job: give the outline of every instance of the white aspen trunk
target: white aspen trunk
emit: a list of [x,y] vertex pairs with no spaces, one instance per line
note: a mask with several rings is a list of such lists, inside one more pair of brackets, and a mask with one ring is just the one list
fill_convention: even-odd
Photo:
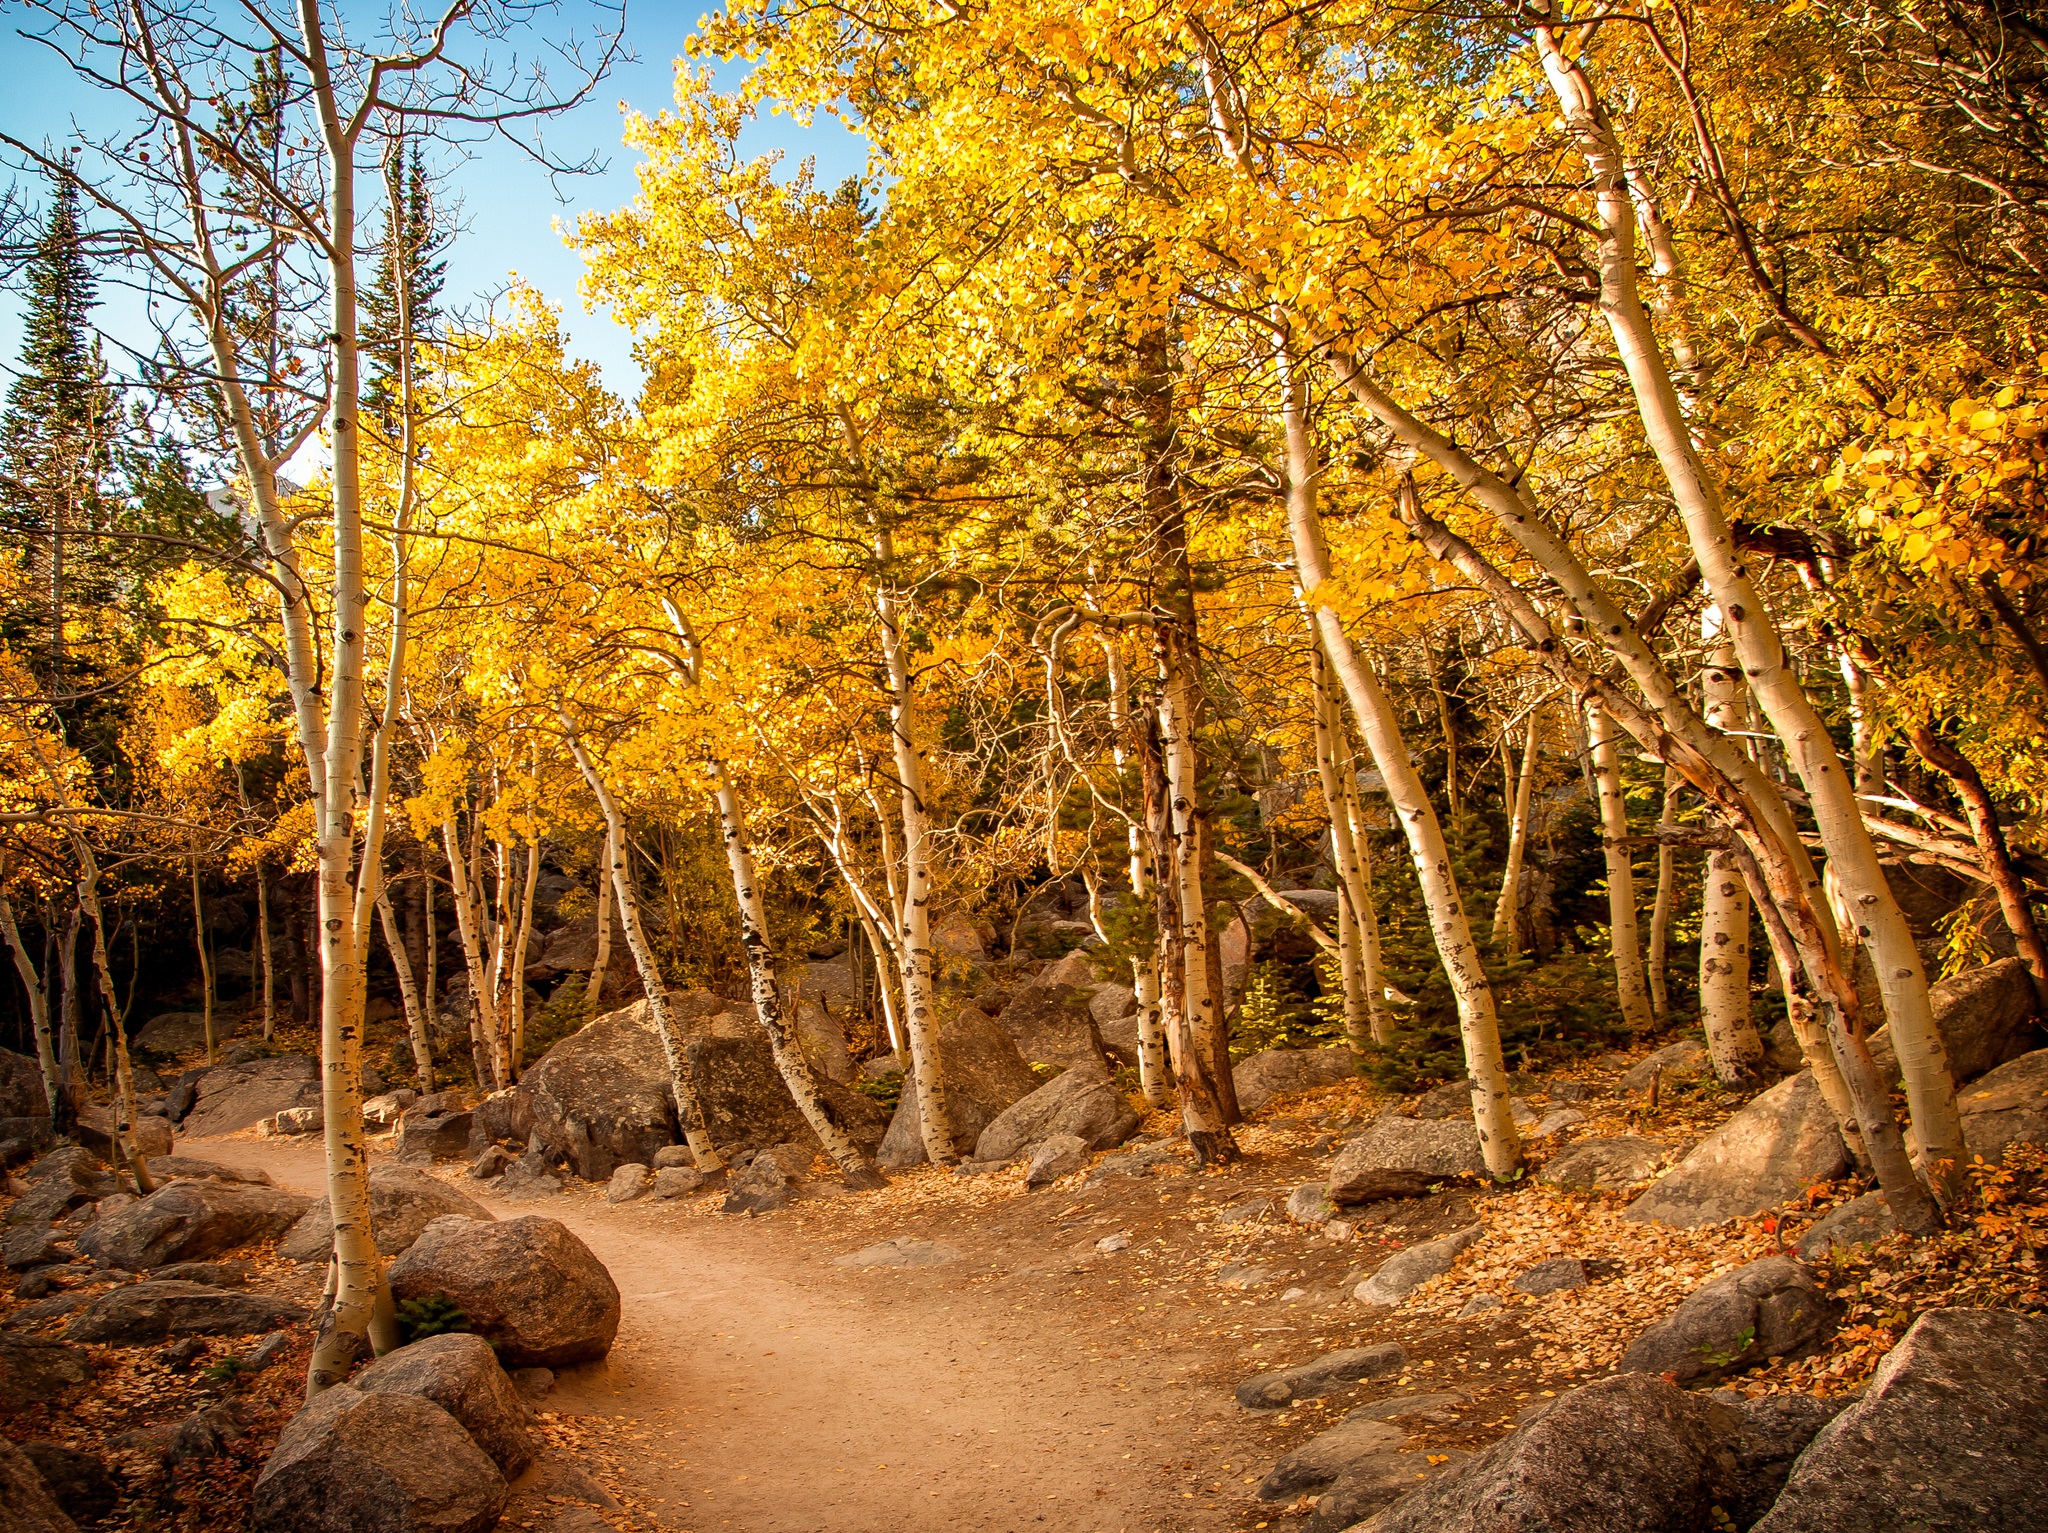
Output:
[[505,967],[509,952],[511,929],[512,878],[509,864],[511,853],[507,844],[500,839],[493,844],[493,887],[490,911],[487,970],[498,1021],[498,1030],[492,1041],[494,1087],[502,1090],[511,1084],[511,1001],[506,989]]
[[421,884],[421,917],[423,933],[424,962],[423,998],[430,1025],[439,1010],[439,939],[435,892],[435,879],[427,865],[424,846],[420,862]]
[[1540,710],[1531,710],[1519,774],[1514,782],[1509,839],[1502,884],[1495,909],[1492,943],[1497,951],[1512,956],[1521,953],[1524,943],[1520,912],[1522,874],[1526,861],[1540,725]]
[[1351,911],[1359,953],[1361,973],[1366,992],[1370,1031],[1376,1041],[1389,1042],[1393,1039],[1393,1022],[1388,1008],[1381,953],[1381,941],[1373,896],[1370,842],[1358,786],[1358,761],[1350,729],[1336,695],[1328,694],[1340,794],[1344,807],[1358,875],[1358,899]]
[[14,910],[4,891],[0,891],[0,930],[9,944],[16,969],[27,995],[34,1046],[51,1118],[57,1117],[62,1088],[49,1011],[47,987],[20,935]]
[[443,844],[449,866],[452,904],[470,986],[471,999],[469,1025],[473,1071],[480,1091],[492,1076],[489,1041],[497,1035],[495,1001],[490,988],[479,931],[480,915],[460,842],[452,805],[442,823]]
[[651,1016],[664,1049],[681,1127],[698,1169],[710,1173],[725,1165],[714,1145],[697,1096],[685,1042],[678,1029],[669,1005],[665,983],[644,932],[628,864],[629,852],[617,803],[575,730],[565,706],[556,705],[569,747],[596,799],[607,826],[607,846],[614,850],[610,870],[622,931],[638,971]]
[[[1675,898],[1675,848],[1667,841],[1660,839],[1657,850],[1657,880],[1647,943],[1646,961],[1652,1013],[1660,1025],[1668,1019],[1670,1009],[1668,961],[1669,931]],[[1676,832],[1675,798],[1682,780],[1675,768],[1667,764],[1664,770],[1658,829],[1661,836]]]
[[[1131,961],[1135,1002],[1141,1092],[1148,1106],[1161,1109],[1171,1100],[1170,1073],[1160,1007],[1159,942],[1157,936],[1147,951],[1133,954]],[[1128,678],[1121,647],[1114,633],[1100,635],[1108,677],[1113,758],[1120,785],[1129,766],[1128,731],[1134,726],[1130,710]],[[1152,871],[1145,828],[1139,818],[1127,817],[1127,862],[1134,904],[1141,909],[1153,899]]]
[[1278,353],[1284,392],[1302,401],[1287,411],[1290,463],[1307,467],[1288,474],[1288,520],[1298,579],[1312,610],[1324,653],[1336,671],[1406,837],[1439,954],[1456,1000],[1478,1134],[1488,1170],[1498,1177],[1510,1174],[1521,1165],[1521,1145],[1513,1120],[1493,994],[1472,937],[1439,821],[1401,736],[1393,706],[1378,681],[1353,648],[1336,610],[1318,601],[1318,589],[1332,578],[1316,503],[1313,447],[1306,422],[1305,387],[1284,347]]
[[522,1076],[527,1005],[524,972],[533,926],[533,913],[541,856],[541,844],[535,839],[528,842],[524,877],[516,932],[509,966],[511,985],[507,1083],[515,1082]]
[[377,910],[385,943],[398,979],[419,1090],[423,1097],[434,1090],[430,1019],[417,986],[410,956],[405,947],[391,903],[387,889],[380,889],[377,896]]
[[[270,927],[269,894],[267,860],[259,857],[254,866],[257,901],[257,930],[261,977],[261,993],[260,997],[262,1036],[265,1041],[272,1039],[274,1032],[274,1015],[275,975]],[[243,765],[237,760],[235,770],[239,804],[246,822],[251,815]]]
[[1828,860],[1857,919],[1854,935],[1867,947],[1882,995],[1924,1169],[1950,1197],[1960,1193],[1966,1153],[1946,1049],[1933,1020],[1925,972],[1907,923],[1889,886],[1856,800],[1855,788],[1812,702],[1788,664],[1781,636],[1739,553],[1716,485],[1699,458],[1637,287],[1633,216],[1619,147],[1583,68],[1566,58],[1550,26],[1538,25],[1533,32],[1546,75],[1592,178],[1601,229],[1601,308],[1636,399],[1638,416],[1681,516],[1708,595],[1724,616],[1746,680],[1804,786]]
[[597,881],[596,942],[593,966],[586,990],[586,999],[594,1009],[602,995],[610,959],[612,914],[610,867],[617,855],[617,849],[612,847],[608,830],[603,854],[604,864]]
[[[1699,983],[1702,1021],[1717,1078],[1735,1086],[1753,1079],[1762,1060],[1763,1044],[1752,1019],[1749,946],[1752,901],[1735,854],[1717,849],[1708,856],[1703,893]],[[1702,681],[1706,723],[1724,733],[1746,733],[1751,723],[1741,674],[1716,612],[1711,608],[1702,616],[1702,636],[1709,648]]]
[[1617,991],[1624,1024],[1634,1033],[1648,1032],[1654,1020],[1641,951],[1632,856],[1626,842],[1629,830],[1619,768],[1616,731],[1598,697],[1588,700],[1587,715],[1591,767],[1602,828],[1610,915],[1610,943],[1615,967]]
[[1851,761],[1854,791],[1859,798],[1883,795],[1886,791],[1886,773],[1881,751],[1877,746],[1867,695],[1868,683],[1864,669],[1845,648],[1838,650],[1838,662],[1848,696],[1852,735]]
[[1345,1031],[1352,1048],[1360,1053],[1368,1042],[1388,1042],[1376,1031],[1363,963],[1360,910],[1367,908],[1362,877],[1358,867],[1349,812],[1342,789],[1333,730],[1334,710],[1328,688],[1323,657],[1312,630],[1310,658],[1311,709],[1316,766],[1328,813],[1334,870],[1339,881],[1340,915],[1337,954],[1343,991]]
[[202,982],[202,1010],[205,1063],[210,1067],[217,1061],[217,1045],[214,1014],[215,990],[212,961],[208,948],[197,850],[195,837],[189,856],[190,887],[194,922],[195,948],[199,963]]
[[899,782],[905,846],[899,956],[904,996],[903,1023],[909,1043],[922,1138],[932,1163],[947,1166],[958,1162],[937,1041],[939,1027],[932,984],[930,831],[923,753],[914,740],[913,684],[900,626],[902,611],[893,584],[894,542],[887,528],[878,524],[875,536],[877,571],[875,602],[890,703],[892,749]]
[[70,836],[81,858],[81,876],[78,886],[79,901],[93,926],[93,961],[108,1017],[115,1090],[116,1121],[111,1139],[117,1168],[125,1155],[138,1194],[145,1197],[154,1191],[152,1176],[135,1140],[136,1104],[133,1069],[111,969],[104,917],[97,894],[99,869],[82,837],[75,832]]

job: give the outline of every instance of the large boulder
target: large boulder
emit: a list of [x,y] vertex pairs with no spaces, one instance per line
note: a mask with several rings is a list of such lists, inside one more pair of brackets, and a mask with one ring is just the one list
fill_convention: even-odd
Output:
[[92,1525],[106,1516],[117,1505],[122,1490],[99,1458],[89,1452],[49,1441],[30,1441],[20,1445],[20,1452],[33,1464],[51,1498],[73,1521]]
[[343,1383],[325,1390],[287,1424],[255,1485],[251,1527],[258,1533],[488,1533],[502,1515],[509,1493],[503,1474],[452,1415],[436,1402],[410,1393],[363,1392]]
[[1482,1226],[1474,1225],[1442,1237],[1401,1250],[1390,1256],[1372,1276],[1357,1286],[1352,1297],[1362,1304],[1389,1307],[1398,1306],[1421,1284],[1450,1270],[1458,1255],[1479,1239],[1483,1233]]
[[557,1220],[531,1215],[494,1223],[449,1215],[431,1222],[389,1269],[389,1283],[399,1301],[444,1296],[462,1310],[473,1330],[493,1344],[504,1365],[557,1367],[601,1358],[609,1351],[620,1323],[620,1295],[608,1271],[583,1242]]
[[227,1135],[248,1128],[283,1111],[320,1102],[318,1061],[306,1055],[285,1055],[214,1067],[196,1079],[193,1105],[179,1125],[186,1138]]
[[[2022,960],[2014,956],[1954,976],[1930,986],[1930,1002],[1954,1080],[1964,1084],[2042,1045],[2044,1041],[2031,977]],[[1869,1048],[1884,1080],[1892,1083],[1901,1077],[1887,1026],[1871,1035]]]
[[[1313,939],[1301,927],[1299,922],[1274,908],[1261,894],[1244,899],[1217,939],[1227,1002],[1235,1004],[1241,997],[1251,966],[1268,959],[1292,965],[1313,963],[1319,954]],[[1339,896],[1329,889],[1278,890],[1289,905],[1306,914],[1327,932],[1335,932],[1340,903]]]
[[1810,1072],[1803,1072],[1766,1090],[1727,1121],[1629,1206],[1626,1219],[1688,1228],[1756,1215],[1790,1200],[1812,1182],[1833,1179],[1847,1171],[1849,1160],[1833,1117]]
[[180,1281],[142,1281],[110,1289],[75,1311],[64,1335],[69,1341],[131,1345],[187,1336],[260,1334],[284,1328],[307,1319],[305,1310],[275,1297]]
[[1458,1450],[1432,1454],[1398,1451],[1370,1453],[1352,1462],[1317,1496],[1313,1511],[1299,1533],[1337,1533],[1364,1522],[1376,1512],[1414,1491],[1420,1485],[1469,1457]]
[[[997,1021],[973,1006],[964,1006],[940,1028],[937,1045],[946,1085],[948,1110],[955,1148],[963,1150],[978,1143],[980,1136],[1004,1110],[1037,1090],[1042,1083]],[[926,1160],[914,1082],[907,1078],[898,1107],[889,1125],[876,1160],[884,1167],[906,1168]]]
[[1331,1484],[1356,1462],[1370,1455],[1392,1453],[1406,1442],[1406,1433],[1384,1422],[1365,1418],[1350,1418],[1317,1435],[1283,1456],[1254,1492],[1263,1501],[1288,1500]]
[[598,1018],[560,1042],[526,1071],[518,1091],[529,1107],[531,1128],[554,1153],[568,1157],[581,1177],[604,1181],[620,1163],[651,1164],[656,1151],[679,1140],[669,1065],[662,1042],[644,1001]]
[[152,1179],[160,1184],[176,1179],[216,1180],[269,1187],[275,1184],[269,1173],[259,1168],[230,1165],[202,1158],[172,1154],[149,1159],[147,1163]]
[[1568,1392],[1519,1430],[1411,1493],[1364,1525],[1374,1533],[1696,1533],[1711,1526],[1714,1507],[1735,1481],[1733,1439],[1742,1427],[1742,1414],[1733,1407],[1646,1376],[1629,1373]]
[[[431,1220],[449,1214],[487,1221],[495,1217],[472,1198],[411,1165],[374,1165],[369,1176],[371,1223],[379,1255],[388,1260],[407,1249]],[[279,1243],[278,1255],[301,1262],[324,1262],[330,1256],[333,1239],[333,1221],[328,1198],[323,1197],[309,1207]]]
[[311,1207],[312,1199],[275,1187],[204,1179],[172,1182],[144,1198],[100,1218],[78,1239],[81,1251],[117,1267],[137,1272],[175,1262],[202,1260],[249,1242],[283,1236]]
[[40,1066],[35,1058],[0,1048],[0,1119],[48,1119],[49,1108]]
[[1537,1176],[1540,1182],[1580,1191],[1620,1191],[1649,1179],[1663,1162],[1669,1148],[1657,1141],[1631,1136],[1580,1140],[1547,1162]]
[[2006,1149],[2015,1142],[2048,1143],[2048,1050],[2035,1050],[1990,1071],[1958,1094],[1965,1144],[1970,1155],[1993,1165],[2002,1164]]
[[[138,1152],[147,1158],[171,1155],[174,1141],[172,1125],[163,1116],[141,1115],[132,1123],[121,1141],[123,1156]],[[80,1144],[102,1158],[111,1161],[117,1131],[116,1116],[113,1108],[96,1105],[82,1110],[72,1132]]]
[[[204,1048],[207,1040],[205,1013],[197,1011],[178,1011],[157,1014],[131,1036],[131,1047],[142,1052],[169,1056]],[[236,1036],[241,1026],[241,1020],[216,1013],[213,1019],[214,1041],[218,1045]]]
[[[688,1056],[698,1099],[714,1144],[725,1154],[792,1142],[815,1150],[823,1148],[790,1093],[764,1036],[751,1026],[738,1036],[705,1036],[690,1041]],[[887,1126],[881,1108],[870,1099],[835,1081],[813,1077],[826,1113],[862,1152],[872,1153],[882,1142]],[[642,1163],[653,1164],[651,1154]]]
[[534,1460],[537,1451],[527,1428],[527,1408],[488,1342],[473,1333],[446,1333],[422,1338],[376,1360],[348,1381],[359,1392],[415,1395],[433,1401],[455,1418],[509,1481],[517,1478]]
[[1139,1119],[1105,1071],[1076,1066],[1005,1109],[981,1133],[975,1147],[975,1158],[982,1161],[1009,1161],[1043,1140],[1058,1136],[1077,1136],[1090,1151],[1117,1145],[1135,1129]]
[[1821,1430],[1795,1463],[1783,1490],[1754,1533],[1887,1533],[1910,1529],[1968,1530],[1972,1533],[2022,1533],[2043,1527],[2042,1465],[2048,1464],[2048,1318],[1998,1310],[1935,1310],[1921,1315],[1875,1371],[1864,1394]]
[[1249,1056],[1233,1068],[1232,1075],[1240,1108],[1246,1114],[1256,1112],[1278,1097],[1342,1081],[1357,1075],[1357,1055],[1347,1046],[1301,1050],[1267,1049]]
[[23,1174],[29,1190],[15,1199],[6,1212],[7,1225],[47,1225],[83,1204],[94,1203],[117,1190],[90,1152],[78,1146],[64,1146],[45,1155],[28,1167]]
[[0,1437],[0,1529],[7,1533],[76,1533],[76,1526],[51,1494],[34,1462],[11,1441]]
[[403,1161],[427,1165],[438,1160],[466,1159],[472,1152],[472,1142],[475,1136],[475,1116],[472,1110],[425,1101],[402,1111],[399,1115],[393,1145],[394,1154]]
[[0,1413],[12,1413],[36,1402],[47,1402],[63,1390],[83,1384],[93,1375],[92,1355],[83,1348],[62,1342],[0,1332]]
[[1768,1358],[1798,1355],[1833,1330],[1835,1311],[1802,1264],[1787,1256],[1773,1256],[1737,1267],[1689,1295],[1672,1314],[1650,1327],[1627,1349],[1619,1370],[1657,1375],[1684,1384],[1737,1372]]
[[1032,1064],[1106,1069],[1109,1058],[1089,1007],[1097,980],[1088,953],[1077,949],[1033,978],[1015,992],[998,1019],[1001,1029],[1012,1041],[1021,1057]]
[[1798,1253],[1804,1260],[1817,1261],[1827,1256],[1831,1250],[1873,1243],[1887,1238],[1895,1232],[1896,1224],[1882,1192],[1872,1192],[1839,1204],[1811,1226],[1802,1236],[1798,1245]]
[[1340,1205],[1363,1203],[1389,1198],[1421,1196],[1445,1181],[1484,1175],[1486,1168],[1475,1125],[1468,1119],[1426,1120],[1389,1115],[1380,1117],[1341,1151],[1331,1166],[1327,1189],[1332,1202]]

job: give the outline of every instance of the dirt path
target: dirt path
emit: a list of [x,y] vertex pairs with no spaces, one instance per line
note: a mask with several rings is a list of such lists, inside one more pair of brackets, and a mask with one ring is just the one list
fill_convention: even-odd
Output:
[[[939,1268],[857,1271],[831,1264],[850,1245],[811,1224],[695,1217],[645,1201],[614,1207],[581,1188],[538,1204],[481,1200],[502,1218],[537,1212],[564,1220],[608,1266],[624,1299],[620,1339],[606,1363],[565,1373],[548,1405],[559,1411],[620,1418],[610,1441],[639,1449],[622,1467],[660,1522],[673,1529],[745,1529],[752,1533],[853,1533],[962,1527],[1017,1533],[1126,1533],[1237,1528],[1245,1459],[1232,1450],[1228,1399],[1165,1377],[1173,1369],[1105,1368],[1094,1316],[1048,1304],[1047,1284],[1012,1281],[1056,1271],[1061,1251],[997,1241]],[[181,1152],[264,1166],[280,1184],[316,1194],[323,1189],[317,1144],[238,1139],[180,1143]]]

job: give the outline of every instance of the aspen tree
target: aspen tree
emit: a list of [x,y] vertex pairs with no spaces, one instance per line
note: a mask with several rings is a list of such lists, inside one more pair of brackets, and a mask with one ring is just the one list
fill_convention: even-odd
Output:
[[[1699,982],[1701,1017],[1716,1075],[1726,1084],[1738,1085],[1754,1077],[1764,1051],[1751,1014],[1749,937],[1752,910],[1748,890],[1732,850],[1710,850],[1703,883]],[[1712,608],[1702,618],[1703,637],[1711,647],[1702,679],[1706,722],[1725,734],[1749,733],[1746,700],[1732,649]]]
[[1590,768],[1596,790],[1607,878],[1610,921],[1610,942],[1622,1018],[1631,1031],[1641,1034],[1650,1030],[1653,1016],[1642,956],[1626,807],[1621,784],[1615,731],[1598,697],[1589,699],[1586,708]]
[[1521,914],[1521,886],[1529,835],[1541,713],[1540,705],[1529,713],[1520,768],[1514,780],[1510,814],[1509,838],[1500,890],[1495,909],[1492,940],[1495,949],[1511,957],[1521,952],[1525,944]]

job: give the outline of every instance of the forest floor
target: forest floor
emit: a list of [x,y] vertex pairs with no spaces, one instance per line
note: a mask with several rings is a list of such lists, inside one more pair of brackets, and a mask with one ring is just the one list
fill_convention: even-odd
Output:
[[[1625,1198],[1564,1194],[1526,1180],[1499,1191],[1464,1190],[1373,1206],[1352,1238],[1336,1242],[1285,1220],[1287,1192],[1326,1173],[1328,1134],[1372,1115],[1384,1100],[1358,1081],[1283,1102],[1240,1131],[1244,1160],[1203,1174],[1178,1161],[1144,1178],[1070,1179],[1026,1192],[1019,1169],[971,1180],[925,1166],[876,1194],[851,1195],[820,1179],[797,1205],[758,1218],[721,1216],[716,1198],[607,1204],[602,1188],[577,1183],[542,1201],[496,1201],[452,1166],[438,1172],[506,1218],[533,1211],[564,1220],[610,1268],[625,1300],[619,1342],[605,1363],[564,1372],[542,1407],[549,1440],[578,1454],[620,1503],[604,1519],[618,1529],[830,1533],[962,1527],[999,1533],[1193,1533],[1287,1527],[1310,1506],[1256,1501],[1252,1490],[1280,1456],[1362,1403],[1421,1392],[1462,1397],[1401,1419],[1419,1463],[1496,1441],[1530,1405],[1608,1370],[1630,1339],[1714,1274],[1794,1240],[1805,1216],[1679,1231],[1621,1220]],[[2042,1304],[2041,1275],[2001,1260],[2048,1240],[2048,1203],[2037,1171],[1988,1205],[1990,1226],[1841,1259],[1822,1274],[1845,1303],[1845,1327],[1819,1355],[1756,1369],[1735,1382],[1749,1393],[1853,1388],[1921,1307],[1960,1302]],[[1242,1378],[1342,1348],[1386,1341],[1406,1347],[1406,1372],[1279,1413],[1247,1413],[1231,1397]],[[1358,1306],[1349,1290],[1393,1250],[1479,1221],[1487,1235],[1459,1265],[1392,1312]],[[1740,1102],[1716,1090],[1662,1106],[1654,1123],[1613,1091],[1610,1072],[1586,1132],[1651,1132],[1681,1151]],[[321,1192],[318,1143],[241,1137],[180,1142],[180,1152],[264,1166],[283,1186]],[[1585,1258],[1598,1277],[1589,1287],[1532,1298],[1511,1292],[1513,1276],[1555,1254]],[[885,1239],[934,1241],[959,1253],[938,1266],[870,1269],[839,1260]],[[569,1529],[540,1489],[523,1485],[506,1526]],[[1859,1188],[1839,1183],[1808,1194],[1812,1215]],[[1461,1320],[1475,1295],[1502,1302]]]

